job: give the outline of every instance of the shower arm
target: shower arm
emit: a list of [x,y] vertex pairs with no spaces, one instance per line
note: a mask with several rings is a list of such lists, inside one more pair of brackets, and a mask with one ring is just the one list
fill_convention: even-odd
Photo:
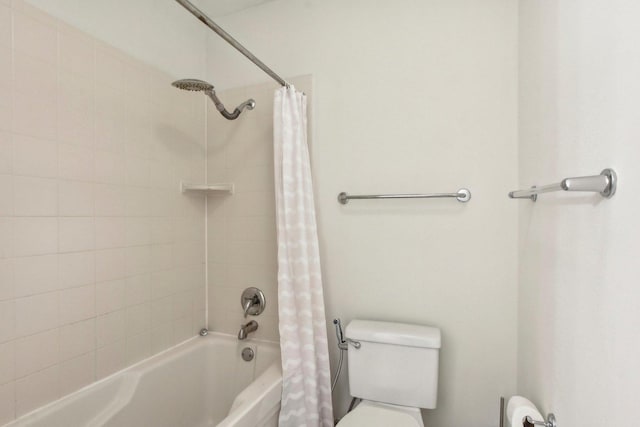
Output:
[[[175,0],[177,2],[232,46],[281,85],[287,87],[291,86],[287,82],[272,70],[229,34],[219,26],[204,13],[200,10],[188,0]],[[220,111],[223,115],[225,114],[221,111]]]
[[206,90],[205,94],[211,98],[215,105],[217,110],[228,120],[236,120],[245,108],[252,110],[255,106],[255,102],[252,98],[242,103],[237,107],[231,113],[227,111],[223,104],[217,96],[214,90]]

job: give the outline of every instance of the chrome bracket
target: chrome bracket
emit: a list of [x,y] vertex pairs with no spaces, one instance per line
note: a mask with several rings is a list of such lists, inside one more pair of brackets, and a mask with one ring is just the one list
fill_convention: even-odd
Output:
[[362,344],[358,341],[351,339],[347,338],[346,341],[347,343],[351,345],[356,349],[360,349],[361,345]]
[[203,337],[207,336],[209,332],[207,328],[203,328],[199,331],[199,335]]
[[557,427],[557,424],[555,416],[553,413],[548,413],[546,421],[541,421],[533,420],[530,415],[523,418],[523,426],[534,426],[553,427]]

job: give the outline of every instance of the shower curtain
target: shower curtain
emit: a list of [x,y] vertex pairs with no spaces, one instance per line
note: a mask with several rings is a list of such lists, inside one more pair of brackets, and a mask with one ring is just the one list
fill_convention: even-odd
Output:
[[278,252],[278,291],[280,340],[283,374],[282,404],[279,422],[279,427],[302,426],[333,426],[328,349],[318,243],[309,155],[307,143],[307,121],[306,96],[291,86],[276,90],[274,104],[274,159]]

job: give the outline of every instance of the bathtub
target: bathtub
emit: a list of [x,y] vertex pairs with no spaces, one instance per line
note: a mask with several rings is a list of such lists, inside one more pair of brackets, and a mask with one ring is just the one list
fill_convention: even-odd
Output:
[[[5,427],[205,427],[211,426],[228,427],[259,427],[277,426],[280,403],[282,378],[278,344],[250,340],[238,341],[236,337],[211,332],[207,337],[195,337],[184,343],[104,379],[9,423]],[[245,347],[250,347],[256,356],[249,363],[243,360],[240,354]]]

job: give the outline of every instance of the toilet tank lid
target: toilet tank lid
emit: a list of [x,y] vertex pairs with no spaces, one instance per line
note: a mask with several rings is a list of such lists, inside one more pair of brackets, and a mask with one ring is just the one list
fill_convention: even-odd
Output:
[[412,324],[364,320],[352,320],[346,328],[345,333],[347,338],[359,341],[382,343],[408,346],[415,347],[439,349],[441,346],[441,334],[439,329],[434,327]]

